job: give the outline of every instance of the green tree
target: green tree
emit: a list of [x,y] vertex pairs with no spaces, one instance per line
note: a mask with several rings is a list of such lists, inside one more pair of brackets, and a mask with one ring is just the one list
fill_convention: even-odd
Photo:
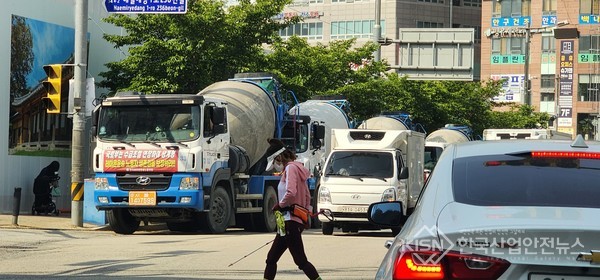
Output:
[[[270,53],[266,55],[264,62],[253,71],[266,71],[276,74],[281,83],[291,90],[295,92],[301,101],[308,99],[316,95],[321,95],[331,90],[350,84],[366,82],[371,80],[385,70],[385,64],[381,62],[372,62],[373,54],[377,46],[371,42],[356,47],[356,39],[342,40],[333,41],[326,45],[319,43],[315,45],[310,45],[305,38],[294,36],[285,41],[277,40],[272,44]],[[351,65],[356,66],[354,71]]]
[[550,115],[544,112],[534,112],[534,108],[528,105],[519,105],[515,104],[510,106],[507,111],[492,111],[486,128],[547,128]]
[[132,90],[150,93],[197,92],[213,82],[230,78],[236,73],[244,71],[262,59],[263,53],[262,44],[271,42],[273,36],[279,30],[296,19],[281,22],[274,17],[292,0],[259,0],[255,1],[243,0],[237,5],[226,8],[223,1],[197,0],[189,0],[187,13],[174,15],[158,14],[141,14],[134,17],[115,13],[104,20],[125,29],[127,35],[104,35],[105,39],[117,48],[128,48],[129,55],[120,61],[107,63],[108,71],[99,74],[106,79],[100,82],[99,86],[108,88],[113,93],[119,90]]
[[32,71],[34,58],[33,47],[33,41],[31,31],[29,27],[26,23],[25,18],[12,15],[11,38],[11,63],[10,86],[11,102],[16,97],[23,96],[29,92],[26,82],[27,75]]

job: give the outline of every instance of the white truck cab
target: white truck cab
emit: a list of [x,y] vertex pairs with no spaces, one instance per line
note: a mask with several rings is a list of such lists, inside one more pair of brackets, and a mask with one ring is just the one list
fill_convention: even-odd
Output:
[[[334,228],[340,228],[345,232],[355,232],[361,229],[382,229],[369,223],[367,216],[367,211],[371,203],[382,201],[398,201],[402,202],[404,216],[408,216],[415,205],[423,184],[424,133],[408,130],[332,129],[332,149],[323,168],[318,193],[318,201],[317,206],[319,211],[323,210],[327,215],[320,215],[319,219],[322,223],[322,230],[324,235],[332,235]],[[393,233],[397,232],[400,228],[392,228]]]

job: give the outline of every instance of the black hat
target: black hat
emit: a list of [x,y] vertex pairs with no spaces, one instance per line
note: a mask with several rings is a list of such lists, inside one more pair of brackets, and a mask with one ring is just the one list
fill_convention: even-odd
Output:
[[267,164],[266,171],[270,171],[273,168],[274,160],[276,157],[285,151],[285,147],[282,141],[278,139],[269,139],[266,141],[268,141],[270,145],[266,152],[267,160]]

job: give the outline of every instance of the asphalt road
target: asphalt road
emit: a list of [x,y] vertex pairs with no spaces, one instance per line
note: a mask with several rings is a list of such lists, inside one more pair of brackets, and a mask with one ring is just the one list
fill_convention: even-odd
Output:
[[[6,229],[0,229],[0,279],[7,279],[154,279],[261,279],[265,260],[270,244],[260,248],[274,238],[274,233],[251,233],[238,230],[230,230],[226,233],[218,235],[204,234],[182,234],[161,230],[141,232],[131,235],[118,235],[108,231],[43,230],[27,229]],[[333,279],[355,280],[360,279],[373,279],[377,268],[387,249],[383,247],[385,241],[392,238],[390,231],[368,231],[357,233],[349,233],[335,232],[333,236],[323,236],[319,230],[310,230],[304,233],[305,248],[309,259],[316,267],[324,280]],[[307,279],[294,264],[290,255],[286,253],[279,262],[277,279]]]

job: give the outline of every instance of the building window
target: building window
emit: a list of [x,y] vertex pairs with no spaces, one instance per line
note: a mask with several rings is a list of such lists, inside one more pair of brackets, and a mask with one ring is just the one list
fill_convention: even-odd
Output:
[[552,89],[552,92],[554,92],[555,82],[555,76],[553,75],[541,75],[541,88],[546,89]]
[[589,35],[587,36],[580,36],[579,41],[579,53],[599,53],[600,51],[600,35]]
[[335,3],[346,3],[363,2],[370,2],[370,0],[333,0],[330,2]]
[[[335,21],[331,23],[331,39],[339,39],[362,38],[372,38],[373,34],[374,20],[359,20],[357,21]],[[382,36],[384,35],[385,27],[385,21],[382,20],[380,24],[381,26]]]
[[323,22],[315,22],[313,23],[299,23],[291,25],[279,31],[279,35],[284,39],[286,39],[294,35],[312,40],[319,40],[323,39]]
[[582,74],[584,75],[579,75],[578,96],[577,101],[599,101],[600,75]]
[[480,0],[463,0],[463,6],[470,7],[482,7],[482,1]]
[[554,102],[555,98],[555,94],[553,93],[542,93],[541,96],[541,101],[544,102]]
[[497,17],[511,17],[530,16],[530,7],[531,3],[530,0],[503,0],[501,1],[492,1],[493,5],[492,12],[492,16]]
[[542,0],[543,2],[543,8],[542,6],[543,15],[556,15],[557,1],[558,0]]
[[525,46],[525,38],[510,37],[508,38],[492,38],[492,54],[497,55],[515,55],[524,54]]
[[580,0],[580,14],[584,14],[591,15],[589,14],[598,15],[600,14],[600,0]]
[[542,52],[545,53],[554,53],[556,52],[556,48],[555,43],[556,41],[554,37],[552,36],[543,36],[542,39]]
[[443,4],[444,2],[444,0],[418,0],[418,2],[436,3]]
[[443,28],[443,23],[434,22],[430,22],[418,21],[416,23],[416,27],[419,28]]

